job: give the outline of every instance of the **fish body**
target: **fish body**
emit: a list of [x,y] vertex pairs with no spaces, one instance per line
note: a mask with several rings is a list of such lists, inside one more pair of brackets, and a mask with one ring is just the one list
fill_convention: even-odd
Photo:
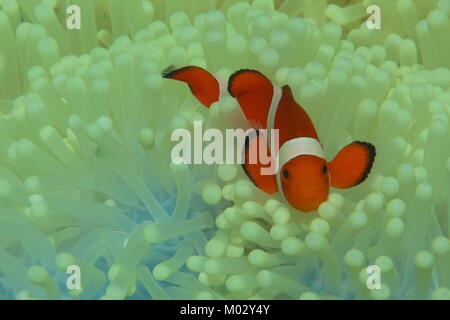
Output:
[[269,194],[279,192],[291,206],[304,212],[310,212],[316,210],[322,202],[327,200],[330,186],[344,189],[358,185],[366,179],[371,170],[376,154],[375,146],[367,142],[355,141],[342,148],[330,163],[325,158],[323,149],[312,121],[304,109],[296,102],[288,85],[281,87],[275,85],[266,77],[258,71],[246,69],[240,70],[231,75],[225,88],[224,83],[202,68],[193,66],[178,69],[172,68],[163,71],[163,77],[181,81],[188,84],[194,96],[204,105],[209,108],[211,104],[217,101],[222,97],[229,94],[237,100],[246,118],[254,124],[259,129],[267,129],[270,135],[271,129],[278,129],[279,152],[270,156],[276,158],[277,170],[271,174],[262,174],[262,169],[269,166],[258,161],[254,163],[249,161],[250,151],[262,143],[269,144],[271,137],[258,134],[247,138],[245,149],[245,162],[243,166],[245,172],[257,187]]

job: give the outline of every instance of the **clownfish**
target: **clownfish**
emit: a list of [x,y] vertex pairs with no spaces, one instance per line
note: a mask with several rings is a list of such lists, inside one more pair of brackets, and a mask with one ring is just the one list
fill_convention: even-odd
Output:
[[291,90],[288,85],[281,87],[274,85],[268,78],[258,71],[246,69],[240,70],[230,76],[227,84],[216,78],[209,72],[199,67],[189,66],[177,69],[171,66],[162,72],[162,77],[181,81],[187,83],[192,93],[202,104],[208,108],[222,97],[229,94],[237,100],[246,118],[253,123],[260,129],[279,129],[279,149],[277,157],[278,170],[273,174],[261,174],[261,168],[267,166],[259,162],[249,163],[249,151],[253,144],[260,143],[260,135],[248,136],[245,146],[245,161],[243,165],[244,171],[252,182],[259,188],[270,195],[280,191],[282,196],[293,208],[305,212],[315,211],[323,201],[327,200],[330,186],[343,189],[353,187],[363,182],[370,172],[376,155],[376,148],[368,142],[354,141],[341,149],[330,163],[326,160],[323,149],[312,121],[304,109],[295,101]]

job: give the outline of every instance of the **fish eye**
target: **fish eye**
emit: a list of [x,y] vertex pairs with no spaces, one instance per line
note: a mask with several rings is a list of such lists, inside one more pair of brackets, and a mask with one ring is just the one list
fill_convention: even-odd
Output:
[[284,178],[288,178],[289,177],[289,173],[288,170],[284,169],[286,170],[283,170],[283,174]]
[[325,165],[323,165],[322,169],[322,173],[325,174],[327,173],[327,166]]

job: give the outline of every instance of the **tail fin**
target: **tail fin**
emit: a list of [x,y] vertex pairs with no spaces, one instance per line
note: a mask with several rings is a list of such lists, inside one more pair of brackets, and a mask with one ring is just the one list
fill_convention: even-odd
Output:
[[220,85],[217,79],[209,72],[199,67],[193,66],[188,66],[180,68],[175,68],[174,66],[170,66],[161,73],[163,77],[184,82],[188,84],[193,95],[205,106],[209,108],[211,104],[219,100],[220,92]]

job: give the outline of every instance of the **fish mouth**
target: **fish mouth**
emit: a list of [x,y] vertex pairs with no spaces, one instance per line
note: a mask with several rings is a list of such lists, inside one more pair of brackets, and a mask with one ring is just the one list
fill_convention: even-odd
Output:
[[327,195],[322,195],[322,192],[318,192],[317,194],[299,195],[290,196],[289,194],[286,194],[285,197],[288,203],[294,208],[301,211],[305,212],[309,212],[317,210],[321,203],[327,200]]
[[[320,194],[323,192],[317,192],[317,193],[310,195],[312,194],[304,195],[300,195],[296,194],[293,198],[296,198],[300,200],[301,201],[313,201],[319,198],[320,198]],[[288,196],[290,195],[286,195],[286,198],[290,197]]]
[[[297,197],[294,201],[290,200],[287,196],[286,199],[291,206],[296,209],[302,211],[312,211],[316,209],[319,207],[315,204],[318,202],[316,197],[300,198]],[[310,209],[314,207],[315,209]]]

